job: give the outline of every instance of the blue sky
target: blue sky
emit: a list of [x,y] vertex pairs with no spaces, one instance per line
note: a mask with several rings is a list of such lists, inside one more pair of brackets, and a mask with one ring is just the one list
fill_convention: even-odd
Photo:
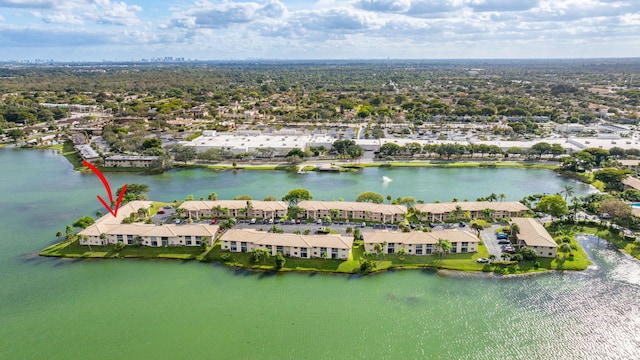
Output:
[[358,58],[427,59],[450,58],[573,58],[596,57],[640,57],[640,0],[321,0],[317,1],[285,0],[0,0],[0,60],[52,59],[57,61],[88,60],[131,60],[169,56],[205,60],[248,59],[349,59]]

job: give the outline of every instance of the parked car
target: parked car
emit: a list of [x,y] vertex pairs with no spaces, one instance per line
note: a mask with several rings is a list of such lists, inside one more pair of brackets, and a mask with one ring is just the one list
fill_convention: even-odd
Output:
[[217,219],[215,218],[214,217],[211,221],[212,226],[213,225],[217,223]]
[[181,222],[181,220],[179,219],[175,219],[174,222],[174,224],[180,224]]
[[164,210],[161,210],[157,211],[157,214],[165,214],[165,211]]
[[252,218],[250,221],[250,224],[256,224],[257,220],[256,218]]
[[510,241],[509,240],[501,239],[503,240],[499,240],[498,243],[499,244],[510,244]]
[[503,234],[502,232],[497,234],[497,239],[508,239],[508,234],[504,233]]
[[363,228],[367,226],[366,222],[362,222],[361,225],[362,229]]
[[506,253],[511,254],[515,254],[516,252],[516,250],[514,248],[510,247],[511,248],[507,248],[503,250]]
[[301,219],[296,219],[295,222],[297,224],[301,224]]
[[459,225],[459,227],[464,227],[467,225],[463,222],[460,222]]
[[487,263],[490,261],[486,258],[478,258],[477,261],[479,263]]

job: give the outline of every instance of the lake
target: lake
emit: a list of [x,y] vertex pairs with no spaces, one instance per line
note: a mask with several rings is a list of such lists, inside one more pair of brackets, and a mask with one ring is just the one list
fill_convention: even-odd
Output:
[[[36,253],[55,241],[54,234],[79,217],[102,209],[95,195],[106,196],[98,177],[75,173],[63,157],[51,151],[27,151],[0,149],[0,322],[0,357],[4,359],[135,358],[297,359],[410,358],[472,359],[589,358],[640,358],[640,264],[595,237],[584,237],[579,240],[595,264],[583,272],[552,273],[525,278],[503,278],[486,275],[447,277],[428,271],[398,271],[372,276],[289,274],[281,275],[255,274],[214,264],[174,261],[106,260],[74,260],[41,258]],[[271,194],[279,198],[294,187],[308,188],[316,199],[353,199],[361,191],[373,191],[394,197],[411,196],[425,201],[463,199],[503,193],[512,201],[533,193],[562,191],[567,184],[573,186],[575,195],[585,195],[591,188],[559,177],[546,170],[497,169],[373,169],[355,173],[299,175],[281,172],[241,171],[237,173],[196,170],[173,171],[159,175],[105,174],[114,189],[125,183],[145,183],[151,185],[150,199],[170,201],[192,195],[199,199],[214,191],[223,199],[245,193],[259,199]],[[393,181],[382,183],[382,175]]]

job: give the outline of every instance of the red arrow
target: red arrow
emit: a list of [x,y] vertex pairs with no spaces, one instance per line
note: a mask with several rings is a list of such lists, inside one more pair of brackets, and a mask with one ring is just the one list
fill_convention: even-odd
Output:
[[118,210],[127,187],[127,184],[124,185],[121,191],[115,204],[115,210],[112,210],[110,204],[114,203],[113,202],[112,192],[109,184],[103,174],[94,166],[90,163],[85,160],[83,164],[89,168],[99,177],[106,189],[110,201],[108,205],[98,194],[97,197],[98,199],[109,212],[116,218]]

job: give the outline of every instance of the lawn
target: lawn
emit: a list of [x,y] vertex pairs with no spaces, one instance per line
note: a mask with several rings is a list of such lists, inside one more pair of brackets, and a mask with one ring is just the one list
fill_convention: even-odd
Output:
[[88,246],[81,245],[75,240],[70,243],[63,241],[53,245],[39,252],[41,256],[75,258],[137,258],[152,259],[159,258],[188,260],[195,259],[204,252],[201,247],[189,247],[185,246],[175,247],[158,247],[126,246],[118,252],[113,245],[105,246],[91,246],[90,250]]
[[607,241],[612,244],[617,248],[640,260],[640,246],[636,245],[632,239],[625,239],[622,233],[614,229],[610,229],[606,226],[603,226],[593,222],[580,222],[575,224],[554,224],[552,228],[548,230],[553,235],[554,233],[559,234],[589,234],[597,236]]

